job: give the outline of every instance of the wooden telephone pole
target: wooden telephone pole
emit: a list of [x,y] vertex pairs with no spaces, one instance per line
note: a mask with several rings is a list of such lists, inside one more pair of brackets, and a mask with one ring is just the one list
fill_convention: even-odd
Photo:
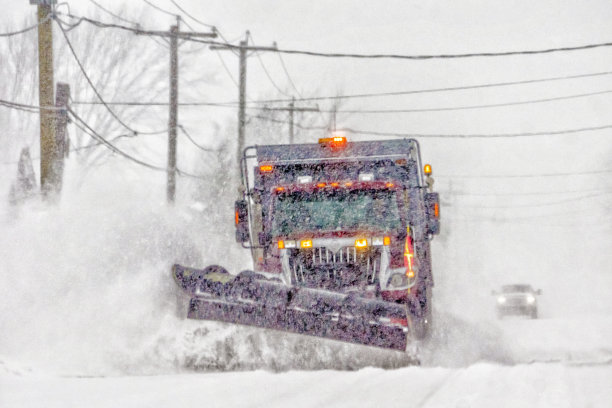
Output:
[[52,18],[52,6],[56,0],[30,0],[30,4],[37,5],[38,35],[39,79],[40,136],[40,178],[41,192],[45,198],[55,190],[58,179],[56,172],[57,148],[55,133],[54,84],[53,57]]
[[274,108],[274,110],[281,111],[289,111],[289,144],[294,144],[294,112],[319,112],[319,107],[295,107],[295,96],[286,108]]
[[171,26],[169,32],[161,31],[141,31],[136,33],[143,35],[153,35],[169,37],[170,41],[170,71],[169,102],[168,141],[167,187],[167,199],[168,203],[174,203],[176,194],[177,152],[178,101],[178,77],[179,73],[178,66],[178,39],[201,38],[217,38],[216,32],[206,33],[180,31],[180,18],[178,15],[176,25]]
[[209,48],[212,50],[239,50],[239,101],[238,126],[237,163],[239,167],[242,156],[242,152],[245,144],[245,126],[246,122],[245,117],[246,91],[246,83],[247,75],[246,73],[247,51],[277,51],[277,46],[269,47],[249,46],[248,43],[249,32],[247,31],[245,35],[245,40],[241,41],[239,46],[225,45],[213,45]]

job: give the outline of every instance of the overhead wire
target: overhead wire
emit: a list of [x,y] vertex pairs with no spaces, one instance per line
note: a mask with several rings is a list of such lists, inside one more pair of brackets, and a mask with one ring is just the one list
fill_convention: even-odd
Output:
[[[146,162],[131,155],[120,149],[98,133],[85,121],[75,112],[70,108],[68,108],[68,112],[73,116],[73,123],[83,130],[83,127],[88,130],[87,134],[91,136],[96,140],[113,152],[135,163],[152,170],[167,172],[167,168],[151,164]],[[198,176],[184,171],[176,167],[176,173],[179,175],[189,177],[191,178],[204,179],[204,177]]]
[[[427,134],[412,132],[403,133],[397,132],[383,132],[357,129],[353,128],[345,127],[336,130],[353,134],[362,135],[411,138],[456,138],[460,139],[477,138],[503,138],[524,137],[547,136],[570,134],[596,131],[608,129],[612,129],[612,124],[606,125],[567,129],[532,132],[500,133],[472,134]],[[287,120],[277,119],[259,115],[248,115],[251,117],[272,122],[287,124]],[[305,130],[316,130],[327,129],[327,127],[301,127]]]
[[114,152],[135,163],[153,170],[162,171],[166,172],[168,170],[166,168],[150,164],[127,153],[117,147],[113,144],[107,140],[97,132],[85,121],[75,112],[70,108],[68,108],[68,111],[74,119],[73,123],[81,129],[85,128],[88,130],[87,134],[91,136],[96,140],[100,142],[109,149]]
[[23,111],[30,113],[39,113],[40,109],[54,111],[59,109],[54,106],[45,106],[41,107],[36,105],[32,105],[26,104],[5,100],[0,99],[0,106],[2,106],[13,109]]
[[40,26],[40,25],[45,23],[49,21],[52,17],[51,13],[50,15],[47,16],[42,20],[33,25],[17,31],[4,33],[0,33],[0,37],[10,37],[25,33],[33,30]]
[[192,144],[201,150],[207,152],[215,152],[215,149],[205,147],[196,142],[189,133],[184,127],[184,126],[179,124],[178,126],[181,130],[183,133]]
[[352,134],[357,134],[374,136],[395,137],[418,138],[456,138],[460,139],[475,138],[507,138],[524,137],[547,136],[561,135],[578,133],[591,132],[608,129],[612,129],[612,124],[607,125],[594,126],[578,128],[557,130],[551,130],[535,132],[496,133],[476,134],[432,134],[412,133],[386,132],[363,130],[351,128],[338,129]]
[[517,191],[502,193],[484,193],[464,192],[448,190],[444,190],[438,191],[442,194],[448,196],[458,196],[481,197],[497,197],[504,196],[502,197],[513,196],[511,197],[520,196],[530,196],[549,195],[572,194],[597,193],[602,192],[606,192],[606,190],[596,189],[592,189],[588,190],[581,190],[559,191],[549,191],[527,192]]
[[581,176],[586,175],[601,174],[612,173],[612,169],[600,169],[602,170],[581,171],[571,172],[549,173],[518,174],[494,175],[485,174],[475,175],[465,175],[467,174],[459,175],[438,175],[435,177],[449,178],[447,179],[458,178],[489,178],[493,179],[506,178],[535,178],[550,177],[573,176]]
[[138,27],[140,26],[139,24],[135,22],[122,17],[115,13],[107,9],[94,0],[90,0],[90,2],[103,11],[113,17],[126,23],[134,25]]
[[[549,98],[534,99],[522,101],[488,104],[432,108],[402,109],[341,109],[335,110],[336,113],[383,114],[406,113],[419,113],[434,112],[453,111],[470,110],[495,108],[511,106],[535,104],[581,98],[606,94],[612,93],[612,89],[600,91]],[[333,113],[335,111],[329,110],[323,112]],[[271,107],[270,110],[281,109]]]
[[69,39],[67,34],[63,27],[61,22],[59,20],[58,25],[74,58],[82,73],[88,83],[102,104],[113,117],[125,128],[135,134],[156,134],[161,133],[167,131],[167,129],[162,131],[139,131],[126,124],[114,111],[104,100],[102,96],[87,73],[79,58],[76,53],[72,44]]
[[319,57],[330,58],[378,59],[426,60],[437,59],[452,59],[482,57],[499,57],[523,55],[529,55],[546,54],[560,52],[568,52],[592,49],[612,46],[612,42],[606,42],[602,43],[593,43],[574,46],[555,47],[551,48],[531,50],[521,50],[494,52],[480,52],[447,54],[368,54],[346,53],[331,53],[289,49],[284,49],[280,48],[274,51],[279,53]]
[[[291,95],[286,93],[286,92],[279,87],[273,79],[265,65],[262,58],[261,57],[260,53],[256,53],[256,56],[263,70],[269,81],[278,92],[283,95],[288,96],[290,97]],[[256,45],[251,33],[250,34],[250,30],[248,33],[248,38],[250,38],[254,46]]]
[[[137,29],[141,28],[140,27],[140,23],[132,21],[122,17],[115,13],[109,10],[102,6],[94,0],[90,0],[91,4],[92,3],[100,9],[114,18],[132,25]],[[161,37],[149,36],[149,38],[155,42],[163,47],[167,48],[169,47],[167,39]]]
[[[593,43],[576,46],[568,46],[535,50],[522,50],[495,52],[475,52],[471,53],[414,55],[404,54],[363,54],[341,53],[328,53],[276,48],[269,52],[274,52],[288,54],[298,54],[322,57],[378,59],[384,58],[407,59],[419,60],[428,59],[469,58],[474,57],[494,57],[520,55],[527,55],[544,54],[556,52],[566,52],[584,50],[612,46],[612,42],[605,42],[601,43]],[[79,19],[79,24],[83,21],[105,28],[115,28],[133,31],[143,31],[120,25],[104,23],[85,17],[79,17],[68,14],[70,17]],[[213,45],[219,45],[238,50],[241,47],[230,43],[192,38],[185,38],[190,41]],[[146,0],[145,1],[152,6],[165,13],[174,16],[178,15],[164,10]]]
[[[575,79],[604,76],[612,75],[612,71],[572,75],[523,80],[488,83],[460,86],[446,87],[425,89],[369,93],[349,94],[329,96],[301,97],[298,101],[307,101],[330,100],[343,99],[366,98],[386,96],[397,96],[417,94],[447,92],[454,91],[513,86],[519,85],[560,81]],[[291,102],[291,99],[269,99],[265,100],[256,100],[257,103],[280,103]]]
[[523,208],[542,207],[547,206],[564,204],[572,202],[584,201],[584,200],[592,198],[596,198],[612,194],[612,191],[611,191],[581,196],[567,199],[548,202],[540,203],[514,204],[516,205],[473,205],[455,204],[452,206],[469,208],[490,209],[508,209]]
[[172,16],[181,18],[180,17],[180,15],[168,11],[163,9],[160,7],[154,4],[148,0],[143,0],[145,3],[157,10],[163,13]]
[[196,18],[191,14],[189,13],[175,1],[174,0],[170,0],[175,7],[176,7],[183,13],[188,17],[197,23],[202,25],[215,31],[216,31],[216,27],[213,25],[208,24]]

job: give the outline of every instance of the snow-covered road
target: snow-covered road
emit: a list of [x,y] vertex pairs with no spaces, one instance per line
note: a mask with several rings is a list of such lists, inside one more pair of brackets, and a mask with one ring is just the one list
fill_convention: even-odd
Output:
[[410,367],[394,370],[367,368],[351,372],[327,371],[296,371],[277,373],[263,371],[124,377],[88,378],[30,377],[5,377],[1,379],[0,407],[30,407],[39,406],[64,408],[75,407],[244,407],[395,407],[500,407],[608,407],[612,397],[612,365],[572,365],[561,363],[538,363],[509,366],[487,363],[478,363],[464,368],[436,368]]

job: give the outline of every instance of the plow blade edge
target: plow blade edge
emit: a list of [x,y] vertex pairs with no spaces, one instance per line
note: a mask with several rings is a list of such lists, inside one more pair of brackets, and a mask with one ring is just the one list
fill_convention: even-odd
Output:
[[173,275],[177,283],[191,298],[188,311],[188,318],[218,321],[284,331],[365,345],[404,351],[407,343],[408,323],[406,308],[402,305],[375,299],[370,299],[334,292],[286,285],[280,282],[258,279],[250,275],[240,275],[236,277],[228,274],[173,265]]

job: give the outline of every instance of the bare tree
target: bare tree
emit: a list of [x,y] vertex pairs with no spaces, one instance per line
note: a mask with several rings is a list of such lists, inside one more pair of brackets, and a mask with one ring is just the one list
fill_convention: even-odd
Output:
[[[81,101],[100,103],[84,72],[105,101],[118,101],[127,100],[147,103],[167,94],[168,84],[167,76],[168,62],[167,49],[160,43],[124,30],[104,29],[83,22],[75,28],[67,32],[67,36],[84,70],[79,67],[59,27],[54,26],[55,64],[54,81],[69,83],[71,90],[71,106],[96,132],[118,144],[123,138],[147,137],[135,134],[121,124],[103,104],[77,104]],[[0,43],[0,98],[38,106],[37,34],[34,30],[24,34],[11,37]],[[0,124],[4,130],[0,134],[0,142],[3,147],[5,161],[15,158],[23,147],[29,147],[33,152],[38,150],[38,112],[30,112],[0,109]],[[132,129],[140,131],[163,130],[167,127],[163,107],[110,105],[113,113]],[[74,128],[70,137],[70,147],[85,167],[97,164],[109,155],[109,151],[81,130]],[[92,19],[105,20],[102,16],[94,13]],[[137,150],[133,143],[125,149]],[[31,25],[33,20],[29,19],[23,25]],[[144,12],[139,14],[142,21],[145,17]]]

